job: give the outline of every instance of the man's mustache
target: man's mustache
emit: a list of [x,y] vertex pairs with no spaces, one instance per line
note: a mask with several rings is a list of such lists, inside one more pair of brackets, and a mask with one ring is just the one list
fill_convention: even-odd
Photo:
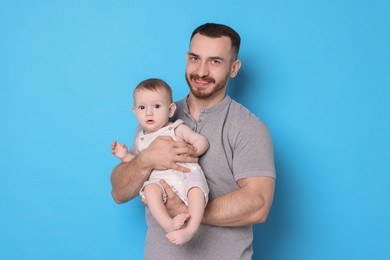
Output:
[[199,80],[206,81],[210,83],[215,83],[215,81],[212,77],[206,76],[200,77],[199,75],[195,74],[191,74],[190,76],[191,80]]

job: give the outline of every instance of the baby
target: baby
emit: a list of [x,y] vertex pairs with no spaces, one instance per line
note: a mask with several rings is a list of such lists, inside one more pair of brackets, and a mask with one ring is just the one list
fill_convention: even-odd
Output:
[[[146,181],[140,191],[140,195],[145,199],[152,215],[162,228],[167,232],[166,237],[174,244],[183,244],[189,241],[195,234],[201,222],[205,207],[208,201],[208,195],[209,191],[206,179],[200,166],[196,163],[178,163],[187,168],[191,169],[191,172],[185,173],[171,169],[161,171],[159,170],[153,170],[148,181]],[[169,120],[173,115],[176,109],[176,105],[172,101],[172,91],[168,84],[162,80],[158,79],[148,79],[141,82],[135,89],[133,94],[134,104],[133,110],[139,123],[143,130],[139,133],[134,143],[135,151],[131,154],[125,145],[115,141],[112,145],[112,153],[124,162],[129,162],[140,152],[145,149],[159,136],[169,136],[176,140],[184,141],[196,147],[197,157],[206,152],[209,147],[207,139],[201,135],[193,131],[180,120],[170,123]],[[162,178],[166,181],[188,207],[189,214],[180,214],[171,219],[165,207],[166,195],[165,191],[159,182]]]

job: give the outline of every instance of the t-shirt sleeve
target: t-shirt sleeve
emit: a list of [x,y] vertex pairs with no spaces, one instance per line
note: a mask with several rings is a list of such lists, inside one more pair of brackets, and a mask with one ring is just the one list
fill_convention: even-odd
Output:
[[233,158],[233,168],[234,178],[237,180],[244,178],[251,177],[266,176],[275,178],[276,176],[275,171],[273,146],[271,137],[267,126],[261,121],[254,117],[250,117],[247,122],[243,124],[237,137],[235,144]]

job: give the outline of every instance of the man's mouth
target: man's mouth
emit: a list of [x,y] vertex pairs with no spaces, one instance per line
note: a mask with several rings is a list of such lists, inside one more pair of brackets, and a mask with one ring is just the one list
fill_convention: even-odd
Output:
[[194,76],[191,77],[191,78],[194,83],[199,86],[205,86],[209,84],[214,82],[214,80],[212,78],[208,77],[203,77],[205,78]]

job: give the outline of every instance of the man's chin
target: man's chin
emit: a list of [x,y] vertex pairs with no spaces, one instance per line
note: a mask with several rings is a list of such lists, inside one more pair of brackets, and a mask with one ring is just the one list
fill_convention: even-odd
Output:
[[211,96],[211,93],[210,93],[203,91],[195,90],[193,90],[191,91],[194,96],[198,98],[207,98]]

